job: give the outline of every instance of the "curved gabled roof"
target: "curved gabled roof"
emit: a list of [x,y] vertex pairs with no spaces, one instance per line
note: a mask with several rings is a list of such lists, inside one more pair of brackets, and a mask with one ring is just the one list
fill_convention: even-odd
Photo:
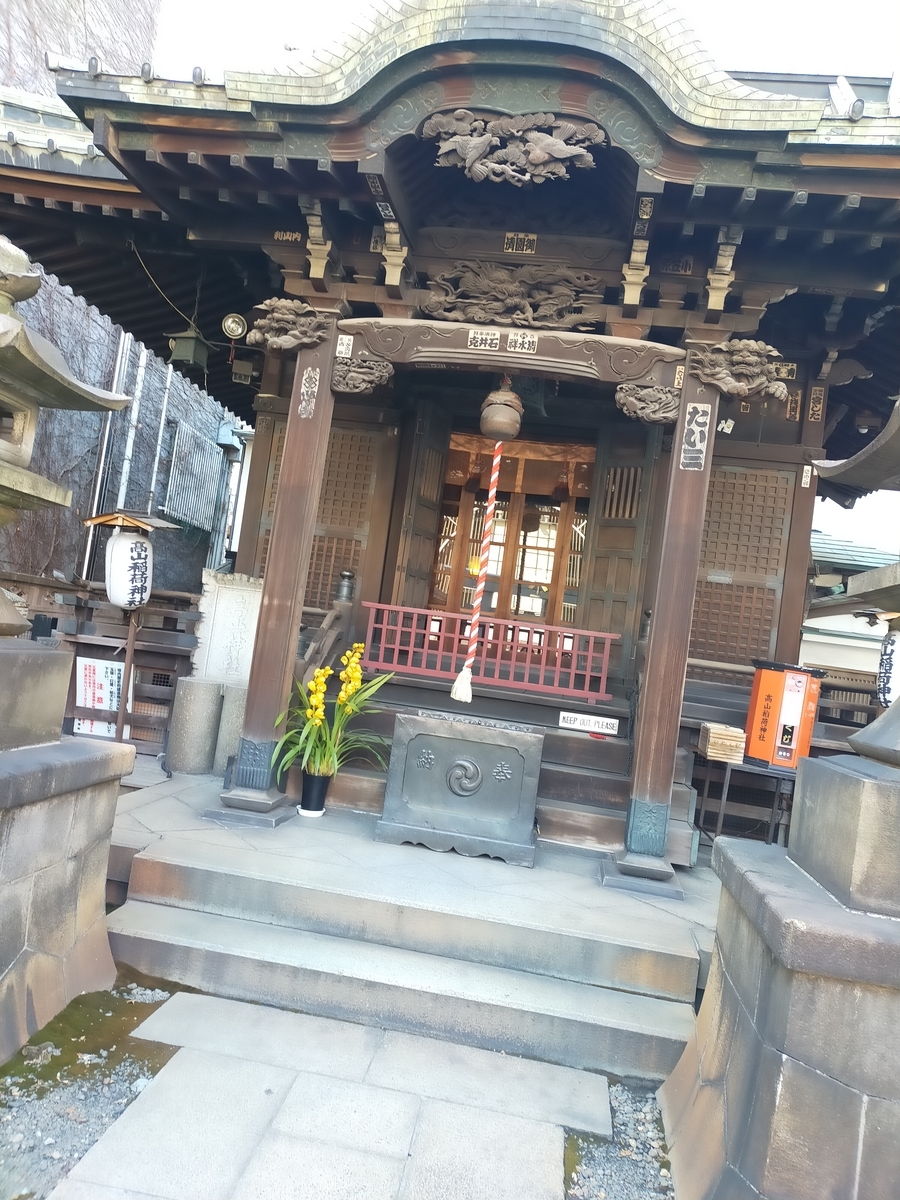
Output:
[[532,43],[610,57],[640,76],[677,117],[691,124],[712,129],[798,129],[815,127],[824,112],[825,101],[770,94],[738,82],[718,68],[668,0],[441,0],[373,0],[370,16],[351,30],[341,46],[323,57],[317,71],[306,75],[266,75],[226,72],[225,90],[230,100],[271,101],[274,95],[287,104],[334,105],[347,100],[393,63],[411,54],[462,43],[509,42],[519,46]]

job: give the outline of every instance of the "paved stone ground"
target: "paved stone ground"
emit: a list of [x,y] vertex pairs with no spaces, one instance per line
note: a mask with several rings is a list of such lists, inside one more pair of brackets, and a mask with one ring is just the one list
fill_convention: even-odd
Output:
[[564,1130],[581,1129],[603,1139],[611,1136],[607,1080],[601,1076],[420,1037],[205,996],[177,993],[138,1028],[135,1035],[182,1047],[51,1194],[53,1200],[324,1200],[564,1200]]

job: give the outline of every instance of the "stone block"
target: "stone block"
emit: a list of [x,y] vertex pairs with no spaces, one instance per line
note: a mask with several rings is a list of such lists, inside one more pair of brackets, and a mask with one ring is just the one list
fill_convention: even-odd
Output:
[[135,747],[81,738],[66,737],[55,743],[20,748],[0,753],[0,810],[15,808],[98,785],[108,780],[118,780],[132,771],[135,758]]
[[75,803],[68,842],[68,855],[73,856],[92,846],[100,839],[108,839],[114,823],[118,796],[118,780],[114,779],[93,787],[89,803]]
[[751,1120],[737,1168],[742,1176],[765,1197],[789,1197],[793,1200],[841,1200],[854,1194],[863,1103],[861,1095],[838,1082],[766,1047],[762,1051]]
[[402,1160],[382,1154],[334,1148],[321,1141],[291,1137],[273,1130],[264,1136],[246,1166],[233,1192],[228,1193],[231,1200],[303,1200],[307,1197],[339,1200],[396,1200],[406,1164]]
[[754,1020],[757,1014],[765,962],[769,953],[761,937],[728,890],[722,889],[717,926],[717,940],[724,970],[731,980],[740,1001]]
[[859,1200],[896,1200],[900,1183],[900,1104],[869,1096],[865,1114],[858,1191]]
[[0,888],[10,881],[32,875],[52,866],[64,852],[72,819],[73,806],[70,797],[57,796],[42,803],[32,803],[13,808],[0,809]]
[[443,1041],[387,1031],[365,1079],[388,1088],[468,1106],[551,1123],[609,1138],[612,1134],[607,1079],[601,1075]]
[[45,1025],[66,1006],[66,999],[62,959],[28,950],[24,957],[23,983],[24,987],[25,1021],[29,1037]]
[[207,774],[212,771],[223,701],[223,684],[189,676],[178,680],[171,719],[166,759],[169,769],[176,773]]
[[30,1036],[25,1017],[26,1007],[24,1000],[23,974],[21,970],[7,972],[6,976],[0,977],[0,1065],[6,1063],[28,1040]]
[[91,927],[99,919],[105,916],[105,897],[106,871],[109,855],[107,838],[103,837],[80,856],[80,866],[75,913],[75,937],[79,937]]
[[[768,992],[768,1001],[761,1033],[768,1044],[792,1057],[854,1089],[900,1102],[900,988],[890,988],[780,969],[773,976]],[[823,1036],[823,1031],[833,1031],[834,1036]]]
[[157,836],[147,831],[138,832],[129,830],[117,825],[113,829],[108,858],[107,871],[107,879],[126,884],[130,878],[132,861],[136,854],[141,852]]
[[[722,971],[717,998],[714,993],[710,998],[710,1007],[715,1004],[714,1012],[710,1016],[711,1027],[710,1036],[705,1045],[701,1047],[700,1062],[700,1076],[704,1084],[724,1081],[741,1006],[732,982]],[[704,994],[701,1010],[708,1004]]]
[[212,774],[224,778],[229,757],[237,754],[238,745],[242,730],[247,696],[247,687],[229,684],[225,686],[221,713],[213,760]]
[[66,955],[63,964],[63,977],[66,1004],[81,994],[111,989],[115,982],[116,969],[110,948],[105,916],[101,916],[78,940]]
[[700,1088],[699,1057],[696,1031],[692,1031],[684,1050],[676,1065],[657,1092],[670,1149],[675,1146],[682,1137]]
[[729,1163],[737,1164],[751,1117],[763,1052],[763,1044],[745,1010],[740,1006],[733,991],[735,1019],[730,1043],[727,1048],[727,1061],[724,1080],[724,1091],[726,1118],[726,1151]]
[[33,878],[32,900],[28,932],[28,945],[31,950],[62,957],[75,942],[75,919],[81,872],[81,863],[79,859],[64,859],[36,873]]
[[4,885],[2,892],[2,918],[0,918],[0,980],[25,947],[31,898],[32,880],[29,876]]
[[29,640],[0,638],[0,679],[4,680],[0,693],[0,751],[58,741],[64,716],[73,659],[72,651],[48,647]]
[[848,907],[893,917],[900,917],[900,856],[895,852],[900,843],[900,771],[896,767],[846,754],[827,758],[802,760],[794,795],[789,856]]
[[72,1170],[71,1179],[122,1188],[175,1200],[210,1200],[231,1195],[259,1140],[269,1126],[295,1077],[290,1071],[224,1056],[181,1050]]
[[476,1196],[491,1196],[493,1200],[563,1200],[562,1174],[563,1130],[557,1126],[436,1101],[428,1101],[423,1105],[398,1200],[471,1200]]
[[703,1197],[711,1195],[713,1186],[725,1167],[725,1150],[724,1141],[725,1121],[723,1088],[719,1085],[701,1085],[695,1093],[689,1110],[677,1134],[670,1142],[669,1155],[679,1195]]
[[[420,1106],[419,1097],[410,1093],[311,1073],[299,1073],[273,1123],[275,1131],[295,1137],[309,1137],[314,1131],[316,1140],[337,1147],[403,1159],[407,1157]],[[310,1113],[315,1113],[315,1130],[310,1129]]]

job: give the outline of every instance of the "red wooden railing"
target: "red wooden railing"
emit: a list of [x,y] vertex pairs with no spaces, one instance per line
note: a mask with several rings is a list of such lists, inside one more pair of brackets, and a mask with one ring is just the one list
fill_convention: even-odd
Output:
[[[473,683],[516,691],[527,691],[594,702],[612,699],[607,690],[607,675],[611,645],[620,635],[574,629],[486,616],[479,623],[480,638],[473,670]],[[468,615],[371,603],[363,603],[369,614],[363,667],[408,676],[453,681],[464,665],[468,643],[470,619]]]

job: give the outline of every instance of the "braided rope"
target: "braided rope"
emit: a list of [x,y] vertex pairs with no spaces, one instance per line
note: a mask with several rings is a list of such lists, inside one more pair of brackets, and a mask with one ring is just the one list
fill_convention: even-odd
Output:
[[493,528],[494,517],[503,443],[498,441],[495,446],[489,486],[487,506],[485,512],[479,573],[473,599],[468,650],[464,668],[471,671],[476,656],[479,637],[479,627],[483,597],[486,582]]

